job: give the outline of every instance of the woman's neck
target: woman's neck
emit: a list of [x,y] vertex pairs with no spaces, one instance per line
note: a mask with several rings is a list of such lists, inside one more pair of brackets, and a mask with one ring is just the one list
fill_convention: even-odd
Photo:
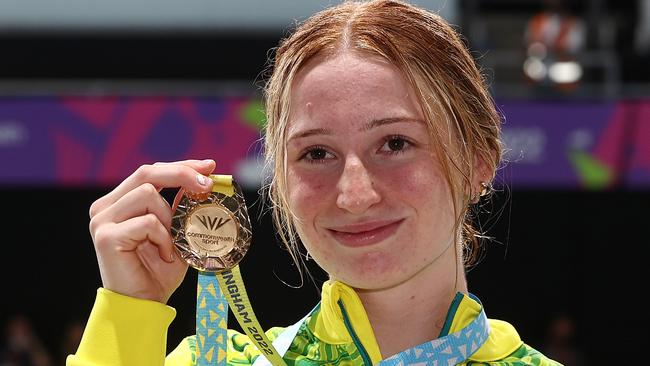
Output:
[[[375,290],[356,290],[364,306],[372,327],[382,355],[385,358],[438,337],[443,326],[449,308],[454,297],[457,292],[467,293],[467,287],[462,263],[455,263],[457,257],[453,255],[446,255],[437,260],[406,281],[390,288]],[[450,249],[450,253],[456,252]]]

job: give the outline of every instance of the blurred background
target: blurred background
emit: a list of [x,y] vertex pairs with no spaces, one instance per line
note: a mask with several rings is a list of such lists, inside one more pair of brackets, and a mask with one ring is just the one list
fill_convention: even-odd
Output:
[[[335,1],[114,0],[109,2],[73,0],[0,0],[0,200],[3,208],[0,320],[0,365],[64,365],[65,355],[74,352],[101,282],[88,229],[88,207],[141,164],[190,158],[215,158],[222,173],[232,173],[244,186],[254,225],[254,242],[241,265],[252,301],[264,327],[292,324],[318,301],[318,288],[326,276],[309,261],[315,284],[306,278],[304,286],[287,253],[280,246],[258,195],[262,175],[259,140],[263,118],[260,94],[272,49],[301,20]],[[628,350],[641,350],[647,341],[648,316],[635,299],[644,287],[648,210],[650,206],[650,1],[576,0],[422,0],[415,3],[439,12],[460,30],[487,77],[504,120],[503,133],[507,161],[499,172],[497,194],[483,206],[479,221],[494,239],[486,244],[482,262],[469,272],[469,289],[483,299],[489,317],[511,321],[527,343],[567,365],[615,365]],[[179,312],[169,331],[169,350],[194,330],[195,274],[192,270],[170,302]]]

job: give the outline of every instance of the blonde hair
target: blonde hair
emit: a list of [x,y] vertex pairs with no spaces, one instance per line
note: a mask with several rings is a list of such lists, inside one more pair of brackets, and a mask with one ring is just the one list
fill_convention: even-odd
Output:
[[501,121],[483,78],[470,54],[453,28],[438,15],[412,5],[397,0],[376,0],[364,2],[346,2],[315,14],[303,23],[287,38],[282,41],[275,54],[272,74],[266,85],[264,96],[266,115],[265,151],[267,164],[273,171],[268,193],[273,206],[273,218],[280,237],[297,263],[299,256],[294,217],[287,197],[286,160],[285,142],[290,112],[291,88],[296,75],[309,60],[318,55],[331,55],[349,50],[368,55],[379,56],[396,66],[413,89],[421,107],[445,177],[454,200],[454,212],[457,218],[454,231],[462,225],[462,237],[465,265],[473,264],[479,246],[478,233],[471,225],[468,209],[479,188],[471,186],[475,176],[474,167],[479,158],[491,175],[487,179],[492,180],[501,158],[500,126]]

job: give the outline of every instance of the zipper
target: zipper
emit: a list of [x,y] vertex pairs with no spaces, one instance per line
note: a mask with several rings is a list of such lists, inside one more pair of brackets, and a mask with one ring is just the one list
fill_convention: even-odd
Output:
[[353,342],[357,348],[364,362],[364,365],[368,366],[372,366],[372,363],[368,354],[352,327],[348,314],[345,308],[341,299],[340,298],[337,302],[340,308],[342,313],[345,326],[352,338]]

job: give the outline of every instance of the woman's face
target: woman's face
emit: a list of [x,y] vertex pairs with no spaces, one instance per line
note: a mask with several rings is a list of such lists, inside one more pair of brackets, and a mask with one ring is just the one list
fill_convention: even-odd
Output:
[[381,59],[345,52],[328,58],[320,57],[309,62],[299,73],[293,85],[290,120],[287,133],[287,163],[289,203],[297,219],[296,226],[302,241],[313,258],[332,278],[361,289],[379,289],[395,286],[406,281],[435,263],[455,263],[453,201],[428,134],[421,109],[410,87],[395,67]]

